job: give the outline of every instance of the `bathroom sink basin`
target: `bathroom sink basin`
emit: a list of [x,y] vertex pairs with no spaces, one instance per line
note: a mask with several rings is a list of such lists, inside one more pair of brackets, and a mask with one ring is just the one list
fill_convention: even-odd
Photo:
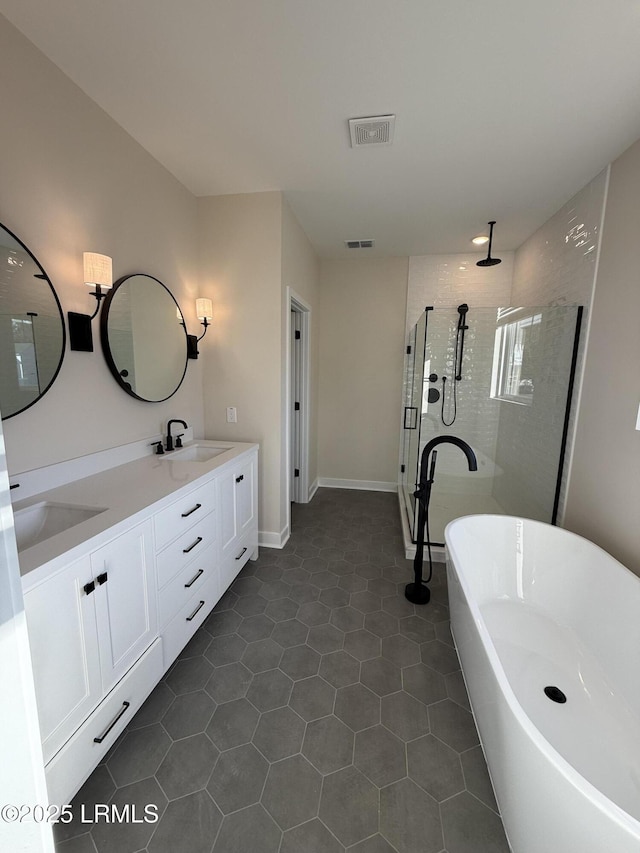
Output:
[[166,453],[159,458],[163,460],[206,462],[219,455],[228,451],[231,448],[225,447],[217,447],[203,444],[193,443],[183,448]]
[[50,502],[42,502],[14,512],[14,522],[18,551],[24,550],[80,523],[104,511],[104,508],[93,508]]

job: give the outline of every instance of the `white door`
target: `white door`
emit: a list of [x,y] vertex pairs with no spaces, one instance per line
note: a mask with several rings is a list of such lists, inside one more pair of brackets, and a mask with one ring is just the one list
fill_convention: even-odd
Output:
[[290,373],[291,381],[290,398],[291,402],[290,421],[291,425],[290,458],[290,493],[292,502],[298,502],[302,501],[300,485],[302,479],[301,428],[301,410],[303,402],[302,373],[302,316],[300,311],[291,310],[291,364]]
[[255,460],[253,457],[241,465],[243,466],[235,474],[235,494],[237,533],[240,538],[252,525],[254,521],[256,510],[254,498],[255,492],[255,481],[256,467]]
[[45,763],[54,755],[91,712],[102,696],[102,691],[94,599],[95,586],[89,558],[85,557],[28,591],[24,596],[44,757]]
[[105,693],[121,678],[152,642],[157,632],[157,614],[151,529],[152,522],[148,521],[128,531],[91,555],[92,572],[96,585],[94,594],[97,626],[100,639],[100,657],[103,689]]

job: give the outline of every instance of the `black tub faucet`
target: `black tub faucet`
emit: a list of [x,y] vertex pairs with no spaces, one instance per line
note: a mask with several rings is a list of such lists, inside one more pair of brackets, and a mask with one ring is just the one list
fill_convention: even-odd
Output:
[[[166,451],[174,451],[174,440],[171,431],[171,425],[177,423],[182,425],[186,430],[188,427],[187,423],[183,420],[179,419],[172,419],[168,421],[167,430],[167,434],[165,446]],[[177,446],[181,446],[178,443]]]
[[[405,586],[405,597],[414,604],[427,604],[430,599],[430,591],[423,581],[422,569],[423,565],[425,538],[425,525],[428,533],[428,518],[431,489],[434,481],[437,453],[435,449],[438,445],[446,443],[453,444],[465,454],[470,471],[477,471],[477,461],[474,451],[464,440],[452,435],[443,435],[431,439],[425,446],[422,452],[420,467],[420,477],[414,496],[418,503],[418,511],[416,552],[414,560],[414,581]],[[429,576],[426,583],[431,580],[433,563],[432,559],[430,535],[427,535],[427,544],[429,564]]]

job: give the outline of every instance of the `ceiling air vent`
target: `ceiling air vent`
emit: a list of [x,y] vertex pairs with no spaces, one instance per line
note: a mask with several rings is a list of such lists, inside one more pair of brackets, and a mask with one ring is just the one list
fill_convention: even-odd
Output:
[[374,245],[374,240],[370,239],[364,240],[345,240],[345,244],[347,248],[351,249],[372,248]]
[[361,147],[371,145],[391,145],[393,141],[395,122],[395,115],[378,116],[350,119],[349,123],[351,142],[352,147]]

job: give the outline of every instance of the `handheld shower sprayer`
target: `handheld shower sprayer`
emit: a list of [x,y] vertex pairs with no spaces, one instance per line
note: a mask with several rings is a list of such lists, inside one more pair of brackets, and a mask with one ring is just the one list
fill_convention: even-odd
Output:
[[456,365],[455,380],[459,382],[462,378],[462,360],[464,349],[464,339],[465,331],[469,328],[466,322],[466,315],[469,309],[468,304],[464,303],[458,306],[459,317],[457,329],[456,352]]
[[456,331],[454,363],[453,374],[453,388],[452,392],[453,408],[453,417],[449,422],[445,418],[445,400],[446,376],[442,376],[442,391],[441,422],[447,427],[452,426],[456,419],[457,413],[457,392],[455,383],[462,380],[462,368],[464,349],[464,342],[465,332],[469,327],[466,321],[469,308],[468,303],[462,303],[457,309],[459,316]]

